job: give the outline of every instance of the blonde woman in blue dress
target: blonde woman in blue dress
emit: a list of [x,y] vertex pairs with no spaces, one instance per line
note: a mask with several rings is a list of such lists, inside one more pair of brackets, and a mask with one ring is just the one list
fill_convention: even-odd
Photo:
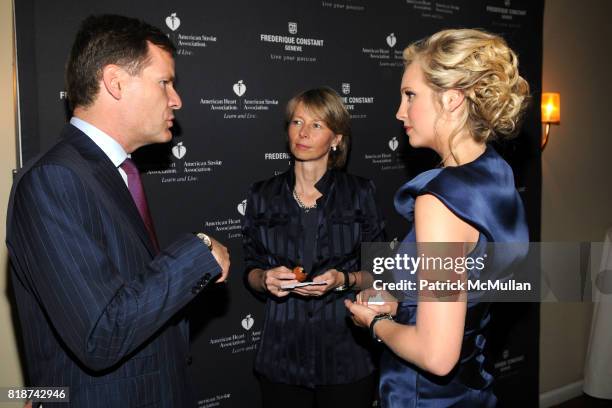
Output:
[[[483,254],[488,243],[528,242],[528,231],[522,202],[515,188],[512,169],[487,142],[515,134],[528,97],[529,85],[518,73],[518,58],[501,37],[478,30],[458,29],[442,31],[411,45],[404,50],[405,68],[401,84],[401,102],[396,117],[403,122],[411,147],[433,149],[441,158],[441,167],[422,173],[401,187],[395,198],[395,208],[413,224],[403,243],[458,242],[470,245],[465,254],[475,257]],[[452,301],[423,301],[422,293],[414,300],[407,299],[376,306],[364,301],[345,301],[357,325],[368,328],[386,347],[381,360],[380,398],[383,407],[419,408],[426,407],[492,407],[497,404],[492,389],[493,377],[486,370],[483,350],[486,340],[484,331],[490,318],[489,305],[464,293],[456,293]],[[486,266],[502,272],[522,258],[525,253],[517,252],[495,258]]]

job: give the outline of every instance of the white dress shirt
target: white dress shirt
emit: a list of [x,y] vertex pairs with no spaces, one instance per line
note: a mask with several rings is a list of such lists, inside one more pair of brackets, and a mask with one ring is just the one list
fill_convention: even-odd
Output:
[[113,138],[99,129],[87,122],[76,117],[72,117],[69,122],[84,133],[100,148],[116,167],[127,187],[128,184],[128,178],[126,173],[120,166],[130,155],[126,153],[122,146]]

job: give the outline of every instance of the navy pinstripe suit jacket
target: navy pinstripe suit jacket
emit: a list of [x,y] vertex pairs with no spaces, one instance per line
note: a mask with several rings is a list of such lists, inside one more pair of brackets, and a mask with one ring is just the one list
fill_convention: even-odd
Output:
[[60,141],[39,159],[22,171],[13,186],[8,210],[7,237],[17,307],[22,330],[30,386],[70,386],[71,407],[177,407],[194,406],[187,379],[188,328],[179,311],[221,270],[210,251],[193,235],[187,234],[156,255],[129,191],[114,165],[92,140],[72,125],[66,125]]

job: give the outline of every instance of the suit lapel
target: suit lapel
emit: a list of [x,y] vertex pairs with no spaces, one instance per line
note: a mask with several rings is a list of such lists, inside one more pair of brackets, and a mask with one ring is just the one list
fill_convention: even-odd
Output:
[[131,225],[147,248],[151,255],[155,257],[155,250],[151,242],[143,221],[124,181],[115,166],[101,149],[86,135],[77,128],[71,125],[66,125],[63,131],[62,136],[66,141],[73,146],[88,163],[88,168],[94,181],[100,186],[102,194],[100,196],[105,203],[111,208],[113,208]]

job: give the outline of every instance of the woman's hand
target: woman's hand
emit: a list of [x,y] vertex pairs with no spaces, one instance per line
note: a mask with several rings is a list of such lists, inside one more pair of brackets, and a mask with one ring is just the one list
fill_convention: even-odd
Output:
[[357,303],[345,298],[345,305],[352,315],[351,317],[355,325],[368,329],[373,319],[379,312],[365,305]]
[[294,289],[293,292],[308,297],[316,297],[321,296],[331,290],[344,284],[344,277],[343,273],[335,269],[331,269],[324,272],[324,273],[313,278],[312,282],[325,282],[325,285],[318,285],[306,286]]
[[398,303],[396,298],[388,292],[384,290],[378,290],[371,288],[362,291],[357,294],[355,303],[365,306],[377,312],[377,314],[384,313],[388,313],[394,317],[397,313]]
[[299,283],[295,278],[295,274],[289,269],[283,266],[273,268],[263,271],[261,275],[262,283],[262,287],[268,292],[277,297],[282,297],[287,296],[290,292],[282,289],[282,286]]

